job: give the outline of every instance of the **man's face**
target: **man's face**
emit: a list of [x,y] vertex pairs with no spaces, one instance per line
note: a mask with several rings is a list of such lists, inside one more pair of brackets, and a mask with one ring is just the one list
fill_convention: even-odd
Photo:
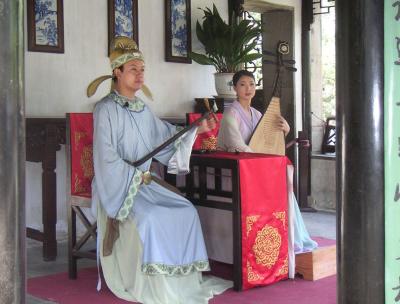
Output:
[[144,82],[144,62],[139,60],[133,60],[128,62],[123,65],[123,69],[116,69],[115,74],[118,79],[118,84],[125,89],[135,92],[141,89]]

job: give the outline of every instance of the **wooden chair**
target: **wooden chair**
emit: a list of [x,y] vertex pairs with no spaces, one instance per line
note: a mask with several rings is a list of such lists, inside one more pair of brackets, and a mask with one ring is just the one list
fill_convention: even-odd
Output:
[[[200,151],[198,150],[205,151],[216,150],[218,132],[220,125],[220,121],[222,120],[223,114],[219,112],[220,113],[216,113],[216,117],[217,117],[219,121],[215,129],[211,131],[198,135],[193,145],[193,151]],[[163,176],[166,182],[170,183],[172,185],[177,186],[176,175],[167,173],[167,167],[163,167]],[[197,119],[202,116],[202,113],[194,112],[196,113],[186,113],[186,125],[190,125],[192,123]],[[204,100],[202,99],[198,99],[198,104],[201,105]],[[216,168],[218,174],[220,174],[219,168]],[[184,193],[183,187],[179,187]]]
[[[84,246],[91,238],[96,240],[97,228],[96,222],[91,222],[85,214],[84,209],[89,210],[91,206],[91,183],[93,176],[93,120],[92,113],[67,113],[67,130],[66,143],[67,165],[67,203],[68,225],[68,270],[70,279],[77,279],[77,259],[84,258],[96,259],[96,250],[84,248]],[[79,237],[77,235],[77,216],[86,229],[83,235]]]
[[[77,260],[83,258],[96,259],[96,250],[86,249],[84,247],[90,239],[96,240],[97,226],[96,222],[91,222],[85,214],[84,209],[89,210],[91,206],[91,183],[93,176],[93,117],[92,113],[67,113],[66,118],[66,143],[67,165],[67,205],[68,227],[68,259],[69,279],[77,279]],[[77,237],[77,217],[82,223],[86,230],[82,236]]]
[[336,135],[336,122],[335,117],[328,117],[325,126],[324,134],[321,149],[323,154],[328,153],[335,153]]

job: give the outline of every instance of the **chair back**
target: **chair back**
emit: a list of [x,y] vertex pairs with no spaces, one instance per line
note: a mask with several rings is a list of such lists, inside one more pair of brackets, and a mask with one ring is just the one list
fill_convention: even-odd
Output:
[[71,196],[76,197],[91,198],[91,183],[94,175],[93,162],[93,117],[92,113],[67,113],[67,143],[68,165],[70,188],[66,190],[69,191]]
[[[85,258],[96,259],[96,249],[90,250],[85,245],[91,239],[96,240],[97,236],[97,223],[83,209],[91,207],[91,183],[94,175],[93,162],[93,117],[92,113],[67,113],[66,118],[67,131],[66,142],[67,168],[67,211],[68,233],[68,269],[70,279],[77,279],[77,263],[78,259]],[[77,226],[77,218],[82,223],[85,230],[82,235],[78,235]]]
[[[193,150],[216,150],[217,146],[217,139],[220,126],[220,121],[222,120],[223,114],[221,113],[217,113],[214,115],[216,115],[219,121],[217,123],[216,128],[208,132],[203,133],[198,135],[193,146]],[[187,123],[189,124],[193,123],[196,119],[200,118],[203,115],[200,113],[187,113]]]

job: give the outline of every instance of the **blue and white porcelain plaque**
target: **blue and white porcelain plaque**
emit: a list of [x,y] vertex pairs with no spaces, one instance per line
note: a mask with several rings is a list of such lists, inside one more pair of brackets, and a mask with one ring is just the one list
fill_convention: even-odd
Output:
[[35,15],[35,21],[36,43],[38,45],[57,46],[58,42],[57,14],[57,0],[36,0],[34,9]]
[[124,36],[128,37],[133,38],[133,28],[132,19],[133,11],[132,13],[133,8],[131,0],[115,0],[115,36]]
[[172,44],[172,56],[185,57],[187,56],[187,33],[186,4],[186,0],[172,0],[171,5],[171,28],[172,38],[171,36],[172,41],[171,46]]

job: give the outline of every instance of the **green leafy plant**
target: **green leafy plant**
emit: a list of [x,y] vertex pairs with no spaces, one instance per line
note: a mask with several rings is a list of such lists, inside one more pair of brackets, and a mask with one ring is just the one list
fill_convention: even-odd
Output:
[[196,27],[196,33],[199,40],[204,46],[205,50],[205,54],[191,52],[190,57],[196,62],[202,65],[211,65],[215,66],[216,70],[221,73],[227,72],[231,73],[235,72],[239,69],[241,64],[255,60],[262,57],[262,54],[254,53],[254,49],[257,44],[255,38],[261,34],[261,23],[248,20],[242,20],[238,23],[234,22],[234,17],[233,15],[231,24],[227,24],[221,17],[215,5],[213,5],[213,9],[208,8],[201,9],[204,13],[202,25],[197,20]]

